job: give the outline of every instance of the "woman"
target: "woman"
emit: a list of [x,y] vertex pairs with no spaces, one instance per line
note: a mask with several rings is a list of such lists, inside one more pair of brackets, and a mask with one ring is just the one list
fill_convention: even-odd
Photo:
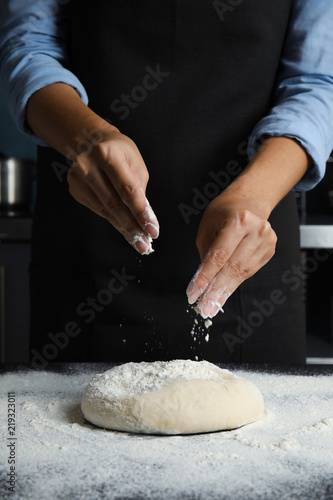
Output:
[[[181,358],[206,359],[214,362],[305,362],[305,332],[301,288],[295,280],[299,271],[299,245],[297,211],[291,188],[308,189],[320,180],[333,143],[332,31],[328,24],[333,8],[328,0],[230,1],[129,2],[84,1],[58,2],[15,2],[7,0],[3,9],[1,65],[2,84],[19,126],[40,144],[38,159],[38,187],[33,231],[31,277],[31,355],[36,365],[52,360],[81,361],[130,361]],[[198,316],[187,303],[186,288],[189,304],[197,304]]]

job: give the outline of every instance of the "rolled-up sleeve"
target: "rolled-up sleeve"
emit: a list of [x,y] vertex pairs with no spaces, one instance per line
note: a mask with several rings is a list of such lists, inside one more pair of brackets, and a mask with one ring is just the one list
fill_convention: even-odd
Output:
[[84,102],[88,104],[88,98],[84,87],[75,75],[68,69],[66,15],[67,11],[66,0],[62,0],[61,4],[56,0],[2,0],[0,4],[0,80],[1,90],[7,103],[10,112],[19,130],[26,134],[30,135],[35,142],[41,145],[46,145],[42,140],[32,133],[25,120],[25,111],[28,100],[33,93],[46,86],[56,82],[62,82],[72,86],[78,93]]
[[257,124],[252,133],[249,142],[248,152],[250,159],[255,153],[257,145],[263,136],[284,136],[295,138],[305,149],[312,159],[312,164],[303,179],[295,186],[294,190],[305,190],[310,189],[318,183],[324,175],[327,161],[333,148],[333,0],[294,0],[290,24],[283,51],[281,65],[277,81],[274,104],[268,115]]

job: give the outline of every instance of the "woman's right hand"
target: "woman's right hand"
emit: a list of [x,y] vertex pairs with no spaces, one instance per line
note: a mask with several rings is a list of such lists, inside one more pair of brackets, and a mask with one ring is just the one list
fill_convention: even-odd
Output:
[[[151,238],[157,238],[159,231],[158,221],[145,195],[149,175],[141,154],[134,142],[84,104],[75,89],[64,83],[58,82],[42,88],[34,93],[29,99],[26,110],[27,123],[33,132],[46,143],[71,160],[73,164],[68,173],[69,191],[76,200],[107,220],[116,228],[140,254],[152,253]],[[87,143],[87,136],[94,135],[95,132],[99,139],[89,141],[89,148],[81,147]]]
[[159,233],[159,225],[156,217],[145,195],[149,175],[143,159],[135,143],[128,137],[120,133],[118,129],[110,126],[110,130],[100,132],[101,140],[92,147],[90,152],[78,154],[75,159],[68,173],[69,190],[74,198],[100,216],[108,220],[126,239],[139,253],[144,254],[152,253],[151,238],[157,238]]

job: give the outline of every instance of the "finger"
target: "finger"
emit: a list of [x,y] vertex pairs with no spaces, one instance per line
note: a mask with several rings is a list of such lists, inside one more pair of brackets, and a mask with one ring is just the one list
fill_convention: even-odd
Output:
[[151,242],[151,238],[145,233],[141,229],[130,213],[129,215],[132,220],[132,224],[124,227],[108,208],[103,204],[97,194],[93,191],[89,185],[77,179],[75,175],[72,175],[70,183],[70,192],[75,199],[80,203],[84,205],[98,215],[108,220],[126,239],[140,254],[148,254],[153,252]]
[[[119,160],[112,163],[107,163],[103,166],[103,170],[124,205],[126,205],[133,216],[142,229],[146,232],[153,238],[157,238],[159,234],[159,224],[157,218],[146,197],[143,189],[139,182],[133,177],[133,170],[137,171],[141,169],[146,169],[143,161],[135,168],[131,168],[128,162],[127,163],[124,159],[122,164]],[[140,159],[134,161],[140,162]]]
[[274,253],[275,245],[272,238],[268,238],[257,246],[255,239],[249,236],[243,240],[229,260],[217,275],[213,279],[202,296],[198,305],[198,310],[204,318],[215,316],[219,310],[223,307],[226,301],[244,280],[247,279],[257,272],[260,268],[268,262]]
[[253,261],[251,261],[250,254],[254,255],[252,251],[258,248],[250,249],[247,245],[247,238],[244,238],[230,258],[219,272],[213,278],[202,295],[198,304],[198,309],[201,315],[205,318],[216,314],[216,313],[222,306],[223,299],[229,297],[233,287],[237,288],[238,285],[251,275],[251,271],[255,272],[255,265]]
[[134,230],[127,230],[120,226],[116,218],[114,218],[112,214],[107,212],[104,206],[97,197],[93,191],[84,196],[83,204],[102,217],[107,219],[125,238],[130,244],[134,248],[142,255],[147,255],[153,252],[152,243],[152,239],[147,235],[141,231],[139,227]]
[[117,226],[121,228],[122,232],[133,236],[134,239],[133,244],[141,245],[145,243],[143,237],[145,233],[128,208],[119,197],[106,175],[96,167],[92,165],[89,166],[89,173],[85,172],[86,166],[80,166],[72,171],[72,175],[77,183],[77,189],[84,190],[86,198],[90,196],[93,191],[99,201],[95,199],[94,204],[95,210],[103,217],[111,221],[110,216],[117,221]]
[[192,304],[200,297],[214,277],[226,263],[237,247],[244,236],[244,233],[236,232],[232,225],[227,225],[219,232],[213,243],[200,266],[190,282],[187,290],[187,294],[189,303]]
[[[231,280],[228,286],[219,286],[218,290],[209,289],[210,287],[207,288],[206,293],[202,297],[199,302],[197,306],[198,311],[203,318],[213,318],[221,309],[223,312],[223,307],[225,303],[230,296],[238,287],[244,280],[241,276],[237,276]],[[219,277],[213,278],[217,280],[220,278]]]
[[223,308],[225,304],[228,299],[244,281],[244,280],[239,277],[238,277],[231,281],[229,286],[227,290],[226,288],[219,297],[216,302],[216,304],[214,308],[210,310],[209,317],[213,318],[221,309],[223,312]]
[[[156,217],[149,204],[141,187],[136,183],[131,185],[127,184],[127,188],[137,195],[141,200],[141,205],[142,215],[140,223],[130,209],[126,197],[122,199],[110,180],[112,169],[113,168],[110,163],[100,161],[102,168],[90,163],[89,165],[80,158],[69,171],[69,177],[77,181],[82,189],[82,184],[88,184],[101,201],[105,208],[104,218],[108,218],[108,213],[111,213],[118,221],[119,225],[125,229],[130,234],[141,236],[137,240],[138,244],[141,244],[142,234],[156,238],[159,233],[159,226]],[[118,175],[124,175],[125,167]],[[106,164],[110,168],[105,168]],[[113,175],[115,180],[117,175]]]
[[[197,309],[199,313],[204,319],[208,318],[212,318],[216,316],[219,311],[224,312],[223,308],[227,300],[232,294],[241,284],[244,280],[236,278],[231,281],[228,290],[224,289],[220,295],[216,295],[214,298],[208,299],[201,304],[201,303],[198,304]],[[210,307],[206,307],[208,303]]]

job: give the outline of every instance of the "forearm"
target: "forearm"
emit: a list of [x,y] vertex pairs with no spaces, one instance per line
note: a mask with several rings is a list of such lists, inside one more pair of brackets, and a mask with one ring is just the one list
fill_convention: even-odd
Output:
[[71,156],[68,151],[73,151],[80,152],[80,144],[87,140],[87,136],[86,132],[97,130],[103,134],[103,131],[112,129],[118,130],[100,117],[84,104],[77,92],[71,86],[61,83],[55,83],[39,90],[32,95],[28,102],[26,112],[26,119],[29,126],[33,132],[45,142],[65,156]]
[[44,142],[37,136],[33,134],[26,121],[26,108],[29,98],[41,89],[57,82],[62,82],[75,89],[80,96],[84,103],[88,104],[88,97],[82,84],[76,76],[68,69],[70,65],[67,51],[68,43],[67,20],[68,6],[56,0],[50,0],[44,2],[29,0],[1,0],[0,5],[0,83],[2,92],[14,121],[21,132],[27,135],[38,144],[45,146]]
[[235,194],[246,200],[251,200],[251,205],[257,208],[257,214],[263,217],[268,218],[271,212],[279,202],[302,178],[305,174],[310,164],[311,160],[303,148],[295,140],[285,137],[270,137],[265,140],[258,150],[257,153],[244,170],[237,178],[221,195],[224,197]]

